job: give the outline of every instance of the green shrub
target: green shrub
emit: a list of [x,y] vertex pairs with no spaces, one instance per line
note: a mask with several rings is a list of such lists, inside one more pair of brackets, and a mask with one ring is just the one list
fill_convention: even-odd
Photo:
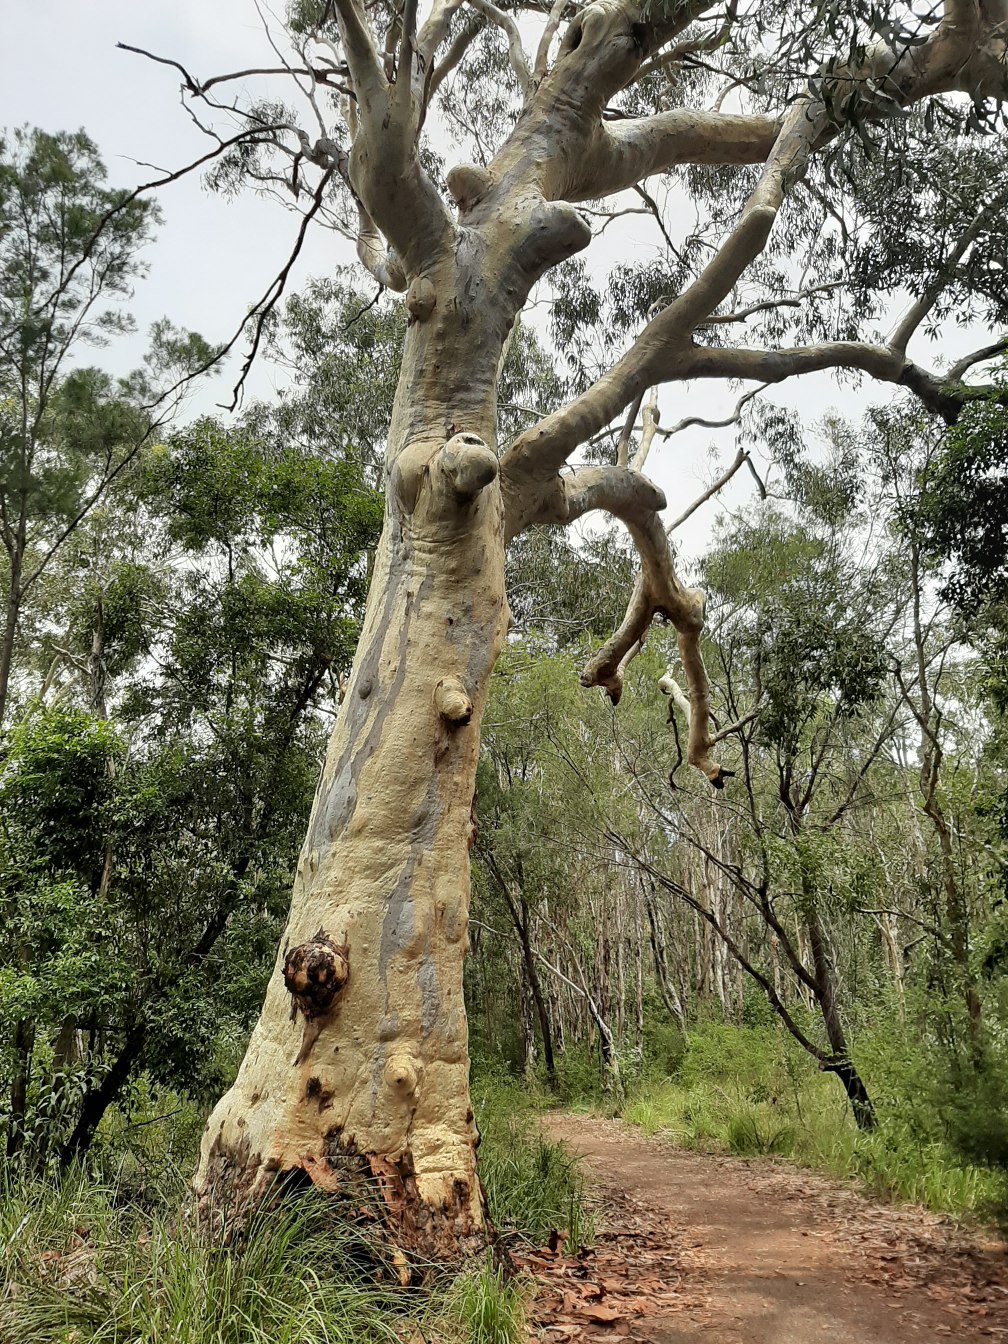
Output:
[[852,1153],[852,1164],[855,1172],[874,1193],[918,1203],[936,1211],[956,1214],[989,1212],[1005,1200],[1004,1177],[994,1169],[963,1162],[947,1144],[935,1139],[923,1140],[911,1126],[889,1118],[874,1133],[859,1136]]

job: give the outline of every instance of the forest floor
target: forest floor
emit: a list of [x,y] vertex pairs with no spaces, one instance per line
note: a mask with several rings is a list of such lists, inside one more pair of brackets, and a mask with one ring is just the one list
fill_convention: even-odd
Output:
[[1008,1338],[1008,1252],[996,1236],[969,1233],[914,1206],[875,1203],[852,1186],[767,1159],[745,1159],[684,1151],[617,1121],[552,1113],[543,1120],[547,1130],[583,1156],[598,1224],[594,1247],[575,1256],[547,1248],[515,1257],[539,1281],[531,1321],[548,1344],[579,1340],[633,1340],[671,1344],[707,1338],[722,1344],[897,1344],[954,1337],[963,1342]]

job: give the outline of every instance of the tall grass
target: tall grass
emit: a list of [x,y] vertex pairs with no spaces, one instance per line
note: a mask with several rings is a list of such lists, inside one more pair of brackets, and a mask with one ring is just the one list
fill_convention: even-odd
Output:
[[900,1099],[909,1092],[906,1080],[887,1079],[881,1052],[873,1059],[880,1123],[872,1134],[858,1132],[836,1078],[819,1071],[786,1037],[771,1027],[737,1027],[720,1023],[700,1024],[694,1031],[671,1077],[640,1083],[623,1108],[623,1117],[650,1134],[663,1134],[678,1145],[692,1149],[725,1151],[744,1156],[788,1159],[839,1177],[855,1177],[875,1195],[911,1201],[938,1212],[986,1216],[1005,1204],[1005,1175],[995,1166],[965,1161],[945,1138],[933,1109],[924,1124],[920,1107]]
[[97,1184],[78,1171],[58,1182],[6,1184],[0,1203],[2,1286],[0,1293],[0,1340],[29,1344],[309,1344],[395,1340],[395,1323],[409,1315],[407,1297],[375,1282],[357,1263],[360,1241],[349,1228],[335,1224],[324,1200],[308,1193],[255,1215],[232,1246],[219,1245],[179,1211],[183,1200],[164,1198],[160,1208],[143,1210],[123,1200],[117,1187]]
[[473,1090],[474,1110],[481,1137],[478,1168],[487,1196],[491,1220],[503,1234],[517,1234],[540,1244],[553,1232],[565,1234],[567,1250],[576,1251],[593,1240],[595,1227],[593,1216],[587,1211],[584,1179],[577,1159],[561,1144],[548,1139],[537,1126],[535,1101],[511,1083],[497,1079],[475,1083]]
[[[488,1259],[453,1279],[438,1278],[422,1291],[401,1289],[375,1275],[379,1245],[341,1219],[324,1196],[311,1190],[270,1202],[228,1246],[212,1239],[188,1214],[186,1181],[167,1156],[177,1141],[168,1133],[137,1136],[110,1130],[95,1161],[60,1178],[41,1179],[10,1172],[0,1176],[0,1344],[380,1344],[433,1335],[456,1344],[517,1344],[525,1338],[525,1284],[507,1277]],[[592,1223],[584,1208],[584,1183],[573,1157],[540,1134],[527,1098],[514,1087],[484,1084],[475,1100],[481,1133],[480,1166],[494,1223],[504,1234],[542,1242],[553,1230],[566,1234],[568,1247],[576,1249],[592,1237]]]
[[516,1279],[506,1277],[502,1268],[490,1255],[477,1267],[457,1277],[449,1289],[447,1299],[447,1319],[454,1322],[468,1344],[516,1344],[526,1338],[525,1285]]

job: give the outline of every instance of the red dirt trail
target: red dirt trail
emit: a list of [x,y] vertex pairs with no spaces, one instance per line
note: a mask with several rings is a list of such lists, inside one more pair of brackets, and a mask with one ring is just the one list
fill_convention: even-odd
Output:
[[619,1122],[583,1116],[550,1115],[544,1124],[584,1158],[600,1225],[594,1249],[574,1257],[545,1250],[516,1257],[540,1282],[532,1320],[543,1341],[627,1339],[657,1344],[681,1344],[706,1339],[722,1344],[906,1344],[955,1337],[962,1343],[1008,1338],[1008,1254],[997,1240],[972,1236],[913,1206],[876,1204],[847,1185],[783,1164],[685,1152]]

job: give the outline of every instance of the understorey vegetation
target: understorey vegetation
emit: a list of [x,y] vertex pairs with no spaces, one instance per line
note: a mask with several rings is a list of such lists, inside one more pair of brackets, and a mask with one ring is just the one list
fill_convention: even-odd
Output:
[[[167,53],[128,49],[176,75],[205,155],[134,189],[115,186],[88,134],[16,129],[0,136],[0,916],[0,1339],[252,1344],[411,1340],[519,1344],[534,1286],[512,1270],[516,1245],[585,1255],[602,1224],[580,1163],[540,1125],[542,1109],[593,1107],[680,1146],[804,1164],[964,1220],[1008,1223],[1008,156],[1008,8],[1003,0],[876,5],[537,0],[294,0],[267,34],[262,68],[197,73]],[[191,171],[240,210],[245,191],[279,198],[297,214],[295,249],[259,302],[237,295],[232,339],[209,339],[164,317],[141,336],[130,313],[161,223],[160,195]],[[355,262],[308,281],[296,269],[309,228],[350,242]],[[237,353],[238,379],[212,415],[187,402]],[[828,373],[798,404],[782,383]],[[267,366],[272,392],[253,397],[253,370]]]

